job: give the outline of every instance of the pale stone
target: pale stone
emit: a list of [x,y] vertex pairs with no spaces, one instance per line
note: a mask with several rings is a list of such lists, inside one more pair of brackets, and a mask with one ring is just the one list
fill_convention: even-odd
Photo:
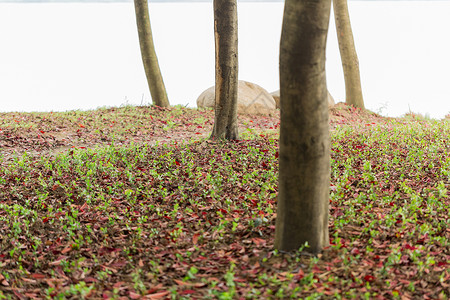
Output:
[[[253,114],[268,115],[274,112],[276,105],[275,101],[271,95],[264,89],[256,84],[240,80],[238,83],[238,98],[237,109],[239,114]],[[203,92],[197,99],[197,107],[205,107],[214,108],[215,100],[215,87],[213,86]]]
[[[274,99],[276,103],[276,108],[279,109],[280,107],[280,90],[278,90],[271,93],[271,94]],[[331,107],[335,105],[335,101],[331,94],[328,91],[328,106]]]
[[271,94],[274,99],[276,103],[276,108],[279,109],[280,107],[280,90],[278,90],[271,93]]

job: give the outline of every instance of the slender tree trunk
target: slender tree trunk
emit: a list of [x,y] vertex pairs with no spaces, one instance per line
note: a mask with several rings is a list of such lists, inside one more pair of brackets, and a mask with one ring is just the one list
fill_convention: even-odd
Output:
[[166,107],[170,106],[160,69],[154,46],[150,21],[148,5],[148,0],[134,0],[137,26],[138,30],[141,53],[142,58],[147,80],[153,103],[158,106],[162,107]]
[[333,0],[333,4],[336,28],[344,75],[346,94],[346,103],[365,110],[362,92],[360,77],[359,62],[356,51],[350,21],[347,0]]
[[238,36],[237,13],[237,0],[214,0],[214,22],[215,44],[215,121],[211,139],[224,139],[233,140],[238,138],[237,113],[238,75]]
[[281,119],[279,159],[279,189],[275,239],[275,248],[286,251],[296,250],[307,242],[309,246],[305,251],[316,253],[329,244],[328,227],[330,157],[327,90],[325,68],[325,51],[331,5],[331,0],[286,0],[284,14],[280,50],[280,85]]

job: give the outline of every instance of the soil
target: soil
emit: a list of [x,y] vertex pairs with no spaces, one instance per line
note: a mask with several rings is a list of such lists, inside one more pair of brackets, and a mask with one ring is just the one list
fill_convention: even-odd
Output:
[[[173,108],[165,108],[141,106],[103,109],[88,111],[51,112],[39,113],[0,113],[0,147],[4,162],[25,152],[30,155],[54,154],[74,148],[92,148],[98,146],[114,144],[116,145],[139,144],[145,143],[149,144],[177,142],[207,138],[212,131],[214,116],[214,110],[201,110],[177,107]],[[339,103],[330,109],[330,129],[349,124],[356,126],[367,126],[386,122],[390,119],[369,111],[364,111],[354,108],[343,103]],[[280,112],[278,109],[272,116],[248,115],[238,115],[240,139],[246,139],[253,135],[266,134],[277,134],[280,124]]]

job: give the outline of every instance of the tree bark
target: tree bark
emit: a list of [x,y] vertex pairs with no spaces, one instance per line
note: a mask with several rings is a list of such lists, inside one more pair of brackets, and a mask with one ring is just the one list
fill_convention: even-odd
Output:
[[214,0],[214,22],[215,44],[215,121],[211,137],[211,139],[223,139],[234,140],[238,138],[237,111],[238,75],[238,36],[237,13],[237,0]]
[[336,28],[340,53],[343,69],[345,82],[346,96],[346,103],[358,108],[365,109],[362,92],[360,77],[359,62],[356,51],[354,41],[349,15],[347,0],[333,0],[333,4]]
[[148,5],[148,0],[134,0],[136,17],[140,46],[141,54],[146,75],[149,88],[153,103],[154,104],[161,107],[169,107],[169,102],[160,69],[154,46],[150,21]]
[[283,21],[280,50],[280,86],[281,118],[279,160],[279,188],[275,240],[275,248],[286,251],[297,250],[307,242],[309,246],[305,250],[316,254],[329,244],[328,227],[330,155],[327,90],[325,68],[325,51],[331,5],[331,0],[302,1],[296,0],[286,0]]

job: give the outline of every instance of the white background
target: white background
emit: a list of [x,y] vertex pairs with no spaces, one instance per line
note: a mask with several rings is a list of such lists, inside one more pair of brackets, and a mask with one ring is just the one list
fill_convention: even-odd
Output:
[[[89,109],[101,106],[117,106],[125,104],[148,104],[151,100],[148,92],[141,60],[132,3],[104,4],[82,4],[78,3],[54,4],[3,4],[0,9],[0,111],[58,111],[72,109]],[[393,117],[412,111],[440,119],[450,112],[450,97],[448,93],[450,62],[449,56],[450,2],[437,1],[349,1],[349,7],[357,51],[359,56],[364,97],[368,108]],[[197,96],[204,90],[214,84],[214,67],[213,12],[211,3],[150,3],[150,12],[156,49],[171,104],[181,104],[194,107]],[[284,3],[239,3],[239,78],[259,84],[270,92],[278,89],[278,52]],[[327,50],[327,81],[330,92],[337,101],[344,101],[345,93],[342,71],[332,15]]]

